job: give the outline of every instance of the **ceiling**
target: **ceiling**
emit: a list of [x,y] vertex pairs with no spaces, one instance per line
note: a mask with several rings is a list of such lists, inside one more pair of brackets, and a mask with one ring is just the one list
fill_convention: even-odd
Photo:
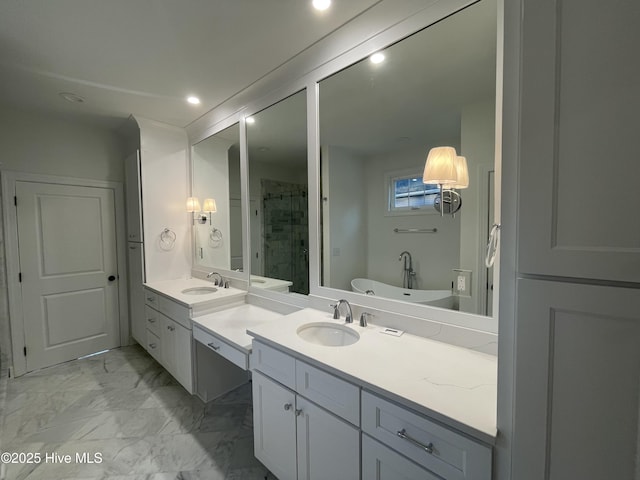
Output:
[[[312,46],[380,1],[376,0],[335,0],[329,11],[319,12],[313,9],[310,0],[190,0],[179,2],[172,0],[1,0],[0,10],[0,104],[20,109],[50,113],[116,128],[131,114],[184,127]],[[59,95],[64,92],[75,94],[85,99],[83,103],[70,103]],[[195,107],[184,100],[189,95],[197,95],[203,102]]]

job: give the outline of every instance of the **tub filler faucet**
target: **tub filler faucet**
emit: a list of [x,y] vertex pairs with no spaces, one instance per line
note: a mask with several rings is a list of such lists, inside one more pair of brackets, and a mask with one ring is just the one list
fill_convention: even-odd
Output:
[[402,261],[404,257],[403,274],[403,288],[413,289],[413,281],[416,274],[412,266],[412,258],[410,252],[404,250],[399,257],[399,261]]

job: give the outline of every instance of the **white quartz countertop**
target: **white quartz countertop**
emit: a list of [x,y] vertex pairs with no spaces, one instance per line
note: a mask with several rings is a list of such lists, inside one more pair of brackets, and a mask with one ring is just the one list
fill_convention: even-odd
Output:
[[247,329],[269,323],[274,323],[283,318],[283,315],[251,304],[245,304],[238,306],[200,316],[193,319],[193,325],[199,327],[212,334],[217,335],[236,345],[239,348],[250,351],[252,339],[247,333]]
[[360,327],[357,319],[349,327],[359,333],[360,340],[349,346],[331,347],[310,343],[297,336],[297,328],[309,322],[331,322],[344,325],[343,320],[334,320],[331,314],[312,309],[305,309],[282,317],[279,322],[269,322],[248,328],[248,333],[255,338],[280,348],[297,357],[380,394],[486,442],[493,444],[497,434],[496,421],[497,399],[497,357],[444,343],[408,334],[397,337],[381,333],[383,328],[370,323],[368,327]]
[[[247,293],[246,291],[231,287],[227,288],[218,287],[211,282],[195,278],[183,279],[167,280],[145,283],[145,287],[149,288],[158,293],[170,297],[177,302],[194,310],[199,310],[201,309],[243,300]],[[215,292],[203,294],[184,294],[183,290],[199,287],[210,287],[218,289]]]

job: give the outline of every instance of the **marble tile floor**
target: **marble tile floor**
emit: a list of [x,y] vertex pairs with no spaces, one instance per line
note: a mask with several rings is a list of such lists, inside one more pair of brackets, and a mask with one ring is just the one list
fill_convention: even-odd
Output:
[[4,404],[0,402],[0,452],[40,453],[40,463],[14,464],[0,463],[0,480],[172,480],[263,480],[268,472],[253,456],[252,411],[250,384],[243,386],[208,404],[189,394],[151,357],[140,346],[129,346],[44,369],[13,379],[0,381],[0,390],[6,390]]

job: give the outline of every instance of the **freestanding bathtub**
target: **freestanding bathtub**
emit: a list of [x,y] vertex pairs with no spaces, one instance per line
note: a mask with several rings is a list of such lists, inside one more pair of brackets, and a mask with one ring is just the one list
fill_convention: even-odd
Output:
[[351,281],[351,287],[354,292],[377,296],[391,299],[400,300],[445,308],[453,309],[457,305],[456,299],[452,294],[450,290],[427,290],[407,289],[390,285],[370,279],[362,278],[356,278]]

